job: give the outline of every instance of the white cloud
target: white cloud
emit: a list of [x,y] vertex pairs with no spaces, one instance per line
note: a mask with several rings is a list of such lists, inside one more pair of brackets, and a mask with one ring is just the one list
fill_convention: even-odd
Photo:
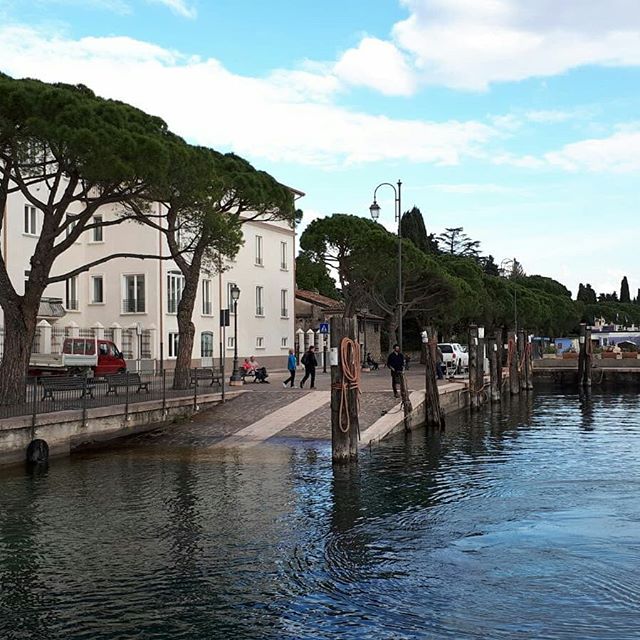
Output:
[[266,78],[256,78],[232,74],[218,60],[193,58],[144,42],[124,37],[85,38],[74,40],[22,27],[0,26],[0,41],[3,47],[1,70],[15,77],[35,77],[43,80],[86,84],[101,95],[123,100],[164,118],[173,130],[193,141],[223,149],[231,149],[242,155],[299,163],[333,165],[394,159],[450,165],[458,164],[463,156],[474,154],[496,134],[495,128],[479,121],[455,121],[435,122],[392,118],[367,114],[336,106],[328,100],[336,88],[336,81],[311,71],[279,71]]
[[[610,0],[606,3],[595,0],[400,0],[409,11],[409,17],[395,24],[389,42],[364,38],[359,45],[342,56],[341,61],[350,61],[350,73],[344,75],[345,79],[356,84],[364,84],[390,93],[389,71],[395,66],[399,69],[397,92],[404,96],[421,83],[444,85],[455,89],[486,90],[491,83],[518,81],[528,78],[554,76],[584,65],[619,66],[640,66],[640,3],[636,0]],[[380,60],[384,61],[378,78]]]
[[564,122],[573,118],[577,115],[573,112],[557,110],[534,110],[526,113],[525,116],[530,122],[545,124],[554,124]]
[[640,130],[622,130],[606,138],[597,138],[585,140],[565,145],[562,149],[544,155],[547,162],[562,169],[573,172],[583,170],[596,172],[633,173],[640,171]]
[[501,185],[490,183],[461,183],[455,184],[430,184],[428,188],[445,193],[468,195],[483,194],[500,194],[520,192],[518,189]]
[[197,14],[195,7],[191,6],[184,0],[147,0],[150,2],[163,5],[167,7],[175,13],[186,18],[195,18]]
[[406,96],[414,93],[416,86],[415,77],[408,65],[405,57],[392,43],[369,37],[364,37],[358,46],[345,52],[334,66],[334,73],[342,80],[352,85],[370,87],[386,95],[397,95]]

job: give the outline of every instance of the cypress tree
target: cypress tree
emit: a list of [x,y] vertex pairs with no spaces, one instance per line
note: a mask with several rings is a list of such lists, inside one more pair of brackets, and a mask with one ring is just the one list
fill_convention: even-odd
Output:
[[624,303],[628,303],[631,301],[628,281],[626,276],[624,276],[621,282],[620,297],[620,302]]

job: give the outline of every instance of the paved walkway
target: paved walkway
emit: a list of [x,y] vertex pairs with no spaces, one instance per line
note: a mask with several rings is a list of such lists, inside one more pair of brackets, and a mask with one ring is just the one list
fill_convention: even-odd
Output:
[[318,391],[297,399],[265,417],[242,429],[233,435],[217,443],[214,447],[244,447],[253,446],[279,433],[294,423],[317,410],[330,414],[330,409],[324,406],[330,402],[330,391]]

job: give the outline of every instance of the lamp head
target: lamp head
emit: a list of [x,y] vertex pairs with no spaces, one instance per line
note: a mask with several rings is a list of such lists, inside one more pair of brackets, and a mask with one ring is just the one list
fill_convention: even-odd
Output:
[[372,204],[369,209],[370,211],[371,218],[375,221],[379,218],[380,211],[380,207],[377,203],[375,199],[374,200]]
[[240,295],[240,290],[238,286],[234,284],[231,288],[231,297],[233,301],[237,301],[239,299]]

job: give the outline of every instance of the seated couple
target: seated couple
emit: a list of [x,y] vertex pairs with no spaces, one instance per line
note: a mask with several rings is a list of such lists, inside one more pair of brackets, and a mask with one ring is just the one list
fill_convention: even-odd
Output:
[[254,381],[264,383],[268,383],[267,379],[268,375],[267,371],[265,367],[261,367],[253,354],[250,358],[246,358],[241,366],[241,374],[243,378],[247,376],[254,376]]

